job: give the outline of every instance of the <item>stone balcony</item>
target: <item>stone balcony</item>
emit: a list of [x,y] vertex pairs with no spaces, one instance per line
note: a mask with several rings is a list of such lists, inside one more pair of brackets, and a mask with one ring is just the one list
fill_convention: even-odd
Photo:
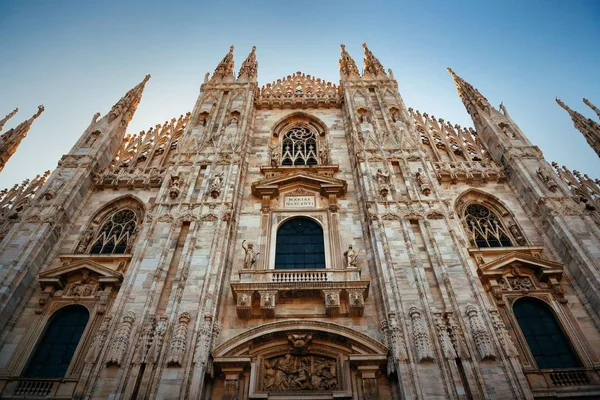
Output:
[[231,283],[232,289],[236,303],[237,314],[239,318],[251,318],[255,317],[272,318],[278,315],[290,315],[282,304],[291,302],[295,299],[306,299],[307,304],[316,299],[320,299],[320,307],[324,307],[325,315],[330,316],[362,316],[364,311],[364,302],[368,295],[370,281],[361,279],[361,271],[357,268],[341,269],[282,270],[243,270],[239,272],[239,280]]

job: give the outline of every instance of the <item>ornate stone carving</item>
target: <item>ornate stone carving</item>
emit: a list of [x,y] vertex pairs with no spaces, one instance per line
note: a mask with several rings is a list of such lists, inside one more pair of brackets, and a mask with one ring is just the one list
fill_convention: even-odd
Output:
[[251,243],[245,244],[247,240],[243,240],[242,245],[242,247],[245,252],[243,267],[245,269],[253,269],[255,266],[258,256],[261,253],[255,253],[254,251],[253,244]]
[[495,330],[500,342],[502,348],[507,356],[511,358],[517,358],[519,354],[517,349],[515,345],[507,331],[506,327],[501,318],[497,310],[492,308],[489,311],[492,321]]
[[275,315],[276,295],[277,291],[259,291],[260,296],[260,301],[261,313],[263,317],[268,318],[273,318]]
[[221,193],[222,186],[223,182],[223,173],[221,172],[216,174],[215,174],[214,178],[213,178],[209,188],[209,192],[211,196],[212,197],[216,199]]
[[507,279],[510,285],[513,290],[528,292],[535,289],[535,287],[530,277],[526,276],[517,276],[513,277],[508,277]]
[[263,360],[262,387],[263,390],[271,392],[300,391],[330,391],[338,389],[338,377],[337,364],[336,360],[331,358],[313,355],[297,356],[290,354],[274,357]]
[[95,363],[97,359],[104,344],[109,327],[112,319],[112,315],[106,315],[103,319],[101,324],[95,336],[87,353],[85,358],[85,362],[90,363]]
[[472,336],[474,340],[481,360],[489,359],[491,360],[495,360],[496,356],[490,336],[478,311],[474,305],[468,304],[465,311],[469,321]]
[[448,325],[449,330],[449,334],[457,354],[461,359],[470,359],[471,357],[468,350],[464,339],[464,335],[461,333],[461,329],[457,320],[457,316],[452,312],[447,312],[446,314]]
[[341,98],[339,86],[300,72],[287,76],[287,77],[268,84],[261,88],[254,102],[258,108],[282,108],[292,105],[297,108],[320,107],[335,107],[341,104]]
[[446,359],[453,360],[457,358],[457,354],[448,332],[448,327],[440,311],[434,308],[433,307],[432,312],[439,342],[441,346],[442,352]]
[[356,268],[357,266],[357,260],[358,252],[353,249],[352,245],[349,245],[348,249],[343,253],[344,259],[344,263],[346,268]]
[[239,318],[251,318],[252,295],[252,291],[243,291],[237,293],[237,302],[236,306],[237,314]]
[[45,190],[43,195],[46,201],[47,200],[48,201],[54,199],[57,195],[60,189],[63,185],[64,183],[64,179],[61,174],[60,171],[55,177],[51,177],[51,181],[50,181],[48,189]]
[[46,306],[50,299],[51,299],[52,295],[50,292],[42,292],[38,301],[38,306],[35,311],[36,314],[42,314],[45,309]]
[[539,178],[551,192],[555,192],[558,188],[557,184],[556,183],[549,173],[543,167],[543,166],[539,166],[536,172]]
[[81,254],[86,252],[88,247],[90,244],[95,235],[95,230],[93,226],[90,226],[85,232],[82,237],[77,247],[76,252],[77,253]]
[[350,316],[355,317],[359,317],[363,316],[364,312],[364,296],[362,290],[348,290],[348,303]]
[[173,366],[181,366],[184,358],[187,346],[187,335],[188,325],[191,318],[188,312],[184,312],[179,315],[178,323],[174,331],[172,340],[171,338],[169,355],[167,359],[167,364]]
[[431,186],[422,169],[420,168],[419,168],[415,176],[415,178],[419,186],[421,192],[426,196],[428,196],[431,192]]
[[198,336],[195,347],[194,352],[194,357],[193,361],[197,364],[202,364],[206,366],[209,360],[211,338],[213,334],[211,327],[212,327],[212,315],[207,312],[204,316],[204,322],[200,327],[198,332]]
[[179,185],[180,187],[180,180],[179,176],[171,176],[171,183],[169,189],[169,196],[171,199],[175,199],[179,196],[180,190]]
[[384,172],[380,169],[378,169],[376,175],[377,183],[378,181],[379,193],[380,195],[385,198],[389,193],[390,189],[389,184],[389,172]]
[[417,358],[418,362],[429,361],[433,361],[434,357],[429,335],[427,328],[421,316],[420,310],[413,306],[409,310],[409,315],[411,319],[413,338],[416,350]]
[[387,334],[390,346],[389,346],[392,354],[393,362],[388,364],[388,372],[392,372],[395,368],[395,364],[404,362],[408,359],[404,337],[395,313],[390,313],[388,317],[389,321],[384,321],[382,328],[384,334]]
[[326,311],[327,315],[334,317],[339,316],[340,312],[340,290],[324,290],[325,303]]
[[310,348],[310,344],[312,343],[312,339],[313,335],[311,334],[298,334],[290,333],[287,335],[290,346],[290,350],[293,355],[305,355],[309,352]]
[[154,330],[155,324],[155,319],[154,315],[149,315],[144,322],[142,327],[142,331],[139,337],[136,351],[133,360],[134,363],[138,364],[146,362],[146,358],[149,349],[152,343],[152,335]]
[[128,348],[133,322],[135,321],[135,313],[131,310],[126,312],[118,329],[115,336],[110,343],[110,346],[108,350],[106,360],[107,366],[114,365],[121,366],[122,360]]

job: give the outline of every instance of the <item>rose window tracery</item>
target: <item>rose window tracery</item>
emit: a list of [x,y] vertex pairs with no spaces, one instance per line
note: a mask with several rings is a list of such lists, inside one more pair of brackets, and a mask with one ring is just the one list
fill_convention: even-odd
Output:
[[90,250],[90,254],[122,254],[128,251],[137,226],[137,217],[134,211],[130,209],[122,209],[112,214],[103,224],[97,233]]
[[480,204],[470,204],[466,209],[464,219],[466,225],[472,241],[479,247],[508,247],[512,246],[511,239],[499,217],[488,208]]
[[318,152],[316,135],[306,127],[298,126],[293,128],[284,135],[282,141],[282,150],[281,164],[289,166],[296,165],[318,165],[317,156]]

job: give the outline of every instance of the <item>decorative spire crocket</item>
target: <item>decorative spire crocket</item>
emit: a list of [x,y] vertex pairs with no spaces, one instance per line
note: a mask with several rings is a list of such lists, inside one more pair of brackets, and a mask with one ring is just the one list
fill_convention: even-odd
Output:
[[141,100],[145,85],[151,76],[148,74],[140,83],[126,93],[112,108],[108,114],[108,120],[110,124],[116,119],[122,116],[121,122],[121,126],[126,126],[131,120]]
[[37,112],[29,119],[23,122],[16,127],[9,130],[0,136],[0,171],[2,170],[10,158],[15,152],[23,139],[27,134],[34,120],[40,116],[44,110],[44,106],[40,105]]
[[222,60],[218,65],[215,70],[209,82],[215,82],[223,80],[234,80],[234,65],[233,54],[234,46],[231,44],[229,52]]
[[[253,45],[252,50],[244,62],[243,62],[238,75],[238,80],[242,79],[243,80],[247,80],[249,81],[256,80],[257,77],[258,65],[255,52],[257,47]],[[233,60],[232,63],[233,66]]]
[[360,78],[360,73],[357,67],[355,62],[346,50],[345,45],[341,43],[341,54],[339,62],[340,73],[342,78],[346,78],[350,79],[355,78]]
[[11,113],[7,114],[4,118],[0,120],[0,133],[7,121],[13,117],[18,111],[18,108],[15,108]]
[[364,69],[363,76],[369,76],[378,77],[387,76],[385,70],[380,62],[368,48],[366,43],[363,43],[364,53]]
[[[584,136],[589,145],[590,145],[600,158],[600,125],[594,121],[573,110],[563,103],[560,99],[556,98],[556,102],[564,109],[568,112],[574,124],[575,128],[579,130]],[[597,109],[592,108],[596,112]],[[586,104],[591,105],[589,104],[589,100]]]

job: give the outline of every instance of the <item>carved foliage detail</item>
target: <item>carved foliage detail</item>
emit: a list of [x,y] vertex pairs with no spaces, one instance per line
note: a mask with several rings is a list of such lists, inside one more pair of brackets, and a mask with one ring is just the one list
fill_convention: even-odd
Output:
[[418,362],[427,361],[431,361],[434,359],[432,347],[427,329],[421,315],[421,311],[414,307],[409,308],[409,315],[411,319],[413,338],[416,349]]
[[484,323],[477,309],[474,305],[470,304],[466,308],[466,314],[468,318],[471,330],[471,333],[474,340],[481,359],[483,360],[488,359],[494,360],[496,356],[491,339],[490,335],[484,324]]
[[170,347],[170,355],[167,360],[168,365],[172,365],[181,366],[182,364],[185,353],[187,346],[187,335],[188,325],[191,319],[189,313],[184,312],[180,314],[178,324],[175,329],[171,342]]

